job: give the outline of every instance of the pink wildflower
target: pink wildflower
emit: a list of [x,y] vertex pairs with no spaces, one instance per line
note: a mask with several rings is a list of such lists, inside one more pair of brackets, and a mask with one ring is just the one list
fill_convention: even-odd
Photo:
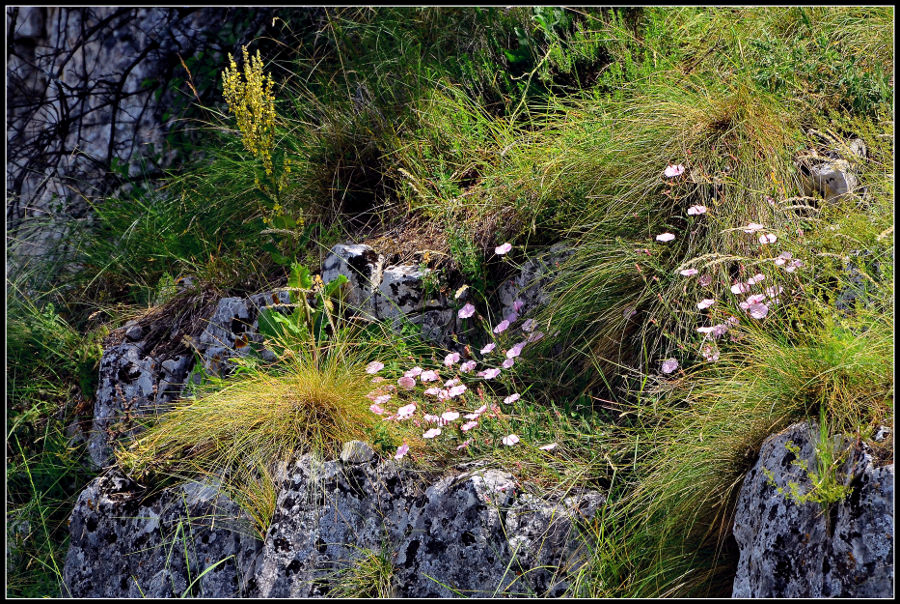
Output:
[[461,424],[460,429],[465,432],[477,426],[478,422],[474,420]]
[[751,317],[755,319],[761,319],[766,317],[768,313],[769,309],[767,305],[761,303],[757,304],[751,304],[748,310]]
[[720,354],[718,348],[712,344],[708,343],[701,348],[701,353],[706,360],[710,362],[716,362],[719,358]]
[[518,313],[521,309],[524,304],[524,301],[520,299],[516,299],[513,303],[513,308],[514,312]]
[[709,275],[704,275],[699,278],[699,284],[704,287],[705,287],[709,286],[712,282],[712,277]]
[[380,406],[376,403],[373,403],[369,408],[370,411],[378,415],[383,415],[386,411]]
[[412,416],[416,409],[416,405],[413,403],[400,407],[397,411],[397,420],[403,420],[407,419]]
[[495,253],[498,255],[503,255],[509,252],[512,248],[511,243],[507,242],[495,248]]
[[501,370],[497,368],[491,368],[478,373],[479,376],[488,379],[492,379],[498,376],[501,372]]
[[665,168],[664,173],[665,177],[670,178],[676,177],[680,175],[684,172],[685,168],[683,165],[679,164],[675,165],[670,164]]
[[501,363],[501,367],[505,369],[508,369],[514,365],[515,361],[513,358],[510,358],[505,360]]
[[414,378],[422,374],[423,370],[420,366],[416,366],[409,370],[404,373],[404,377]]
[[537,331],[529,334],[528,338],[526,338],[526,342],[531,343],[536,342],[543,338],[544,336],[543,332]]
[[675,235],[671,233],[667,232],[661,234],[656,236],[656,240],[662,242],[667,242],[671,241],[675,239]]
[[449,397],[452,398],[458,396],[462,394],[467,390],[467,386],[463,385],[458,385],[450,388],[448,392]]
[[506,357],[509,359],[519,356],[526,343],[527,342],[519,342],[510,348],[506,353]]
[[382,405],[386,403],[391,399],[391,395],[390,394],[386,394],[384,395],[378,396],[373,399],[374,403],[380,405]]
[[409,446],[405,443],[398,448],[394,458],[399,461],[401,459],[407,454],[409,450]]
[[770,234],[765,234],[759,237],[760,244],[769,244],[773,243],[777,241],[777,236],[772,233],[768,233]]
[[514,434],[511,434],[502,438],[502,443],[507,446],[512,446],[518,443],[520,440],[518,436]]
[[678,366],[678,361],[672,357],[668,359],[664,360],[661,366],[662,373],[668,374],[672,373]]
[[715,338],[719,338],[727,332],[730,326],[726,323],[727,324],[717,324],[712,327],[712,334]]
[[745,233],[752,234],[764,228],[764,225],[758,223],[750,222],[747,226],[743,228]]
[[749,292],[749,285],[745,283],[739,282],[731,286],[731,292],[734,294],[741,294]]
[[431,414],[424,414],[423,419],[425,421],[431,423],[435,423],[437,422],[441,419],[440,416],[435,415]]
[[481,354],[485,355],[489,353],[495,349],[496,345],[495,343],[490,343],[483,347],[480,351]]
[[473,441],[472,439],[468,439],[456,447],[456,450],[460,450],[464,448],[467,448]]
[[510,395],[505,398],[503,402],[506,404],[511,404],[519,400],[520,396],[518,393],[513,393],[515,394]]
[[764,301],[767,295],[763,294],[755,294],[747,297],[746,301],[749,305],[758,304]]
[[765,280],[766,276],[762,273],[758,273],[752,277],[747,279],[747,284],[751,285],[755,285],[755,284]]
[[791,264],[790,265],[785,267],[784,270],[787,272],[792,273],[799,267],[803,266],[804,264],[802,261],[798,260],[793,260]]
[[774,259],[774,263],[778,266],[782,266],[786,264],[787,260],[793,259],[792,253],[787,251],[783,251],[778,257]]
[[430,396],[437,396],[439,393],[441,389],[440,388],[435,386],[436,387],[431,387],[425,390],[423,394]]
[[504,320],[499,323],[493,330],[493,333],[498,334],[499,334],[506,330],[509,326],[509,321],[504,319]]
[[384,368],[384,364],[378,361],[371,361],[366,367],[365,371],[369,374],[373,374],[379,371]]
[[687,213],[689,215],[700,215],[707,212],[707,207],[702,205],[695,205],[688,208]]
[[683,276],[692,276],[698,274],[698,270],[693,268],[690,268],[679,271],[679,274]]
[[550,451],[556,448],[558,445],[556,442],[545,445],[541,446],[538,448],[545,451]]
[[441,429],[439,428],[432,428],[427,431],[423,434],[423,438],[427,439],[431,439],[441,434]]
[[412,390],[415,386],[416,382],[414,378],[407,376],[403,376],[398,381],[398,385],[407,390]]
[[446,411],[441,415],[441,419],[446,422],[450,422],[454,421],[460,417],[460,413],[453,411]]
[[528,319],[522,324],[521,328],[523,332],[529,333],[533,331],[537,325],[537,322],[533,319]]
[[471,303],[467,303],[458,311],[458,316],[463,319],[471,317],[475,311],[475,307]]
[[473,359],[468,361],[464,362],[460,365],[459,370],[464,373],[469,373],[476,367],[476,363]]
[[438,380],[439,376],[436,371],[431,370],[427,370],[422,372],[420,379],[423,382],[429,382]]
[[702,299],[697,305],[697,309],[703,310],[712,306],[717,302],[713,299]]
[[449,367],[459,361],[461,357],[459,353],[454,352],[445,356],[443,361],[444,365]]

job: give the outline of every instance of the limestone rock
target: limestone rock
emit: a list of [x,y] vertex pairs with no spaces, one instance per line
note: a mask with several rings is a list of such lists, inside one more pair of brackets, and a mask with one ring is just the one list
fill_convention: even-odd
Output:
[[348,278],[347,302],[356,310],[366,316],[373,317],[375,310],[374,296],[382,277],[383,263],[383,257],[370,247],[366,245],[346,244],[337,244],[330,251],[323,264],[322,275],[323,282],[327,283],[342,275]]
[[[831,504],[826,511],[816,502],[799,503],[775,490],[777,485],[789,493],[788,483],[796,482],[804,494],[812,487],[808,472],[793,464],[795,457],[785,446],[789,440],[799,447],[799,457],[815,472],[817,462],[813,444],[818,432],[816,424],[796,423],[779,434],[769,437],[762,445],[758,462],[745,478],[738,501],[734,524],[734,535],[740,549],[740,559],[733,589],[733,597],[891,597],[893,578],[893,465],[876,467],[867,446],[838,437],[834,441],[839,450],[849,448],[847,460],[839,473],[853,490],[844,501]],[[763,472],[763,467],[772,472],[776,486],[771,485]]]
[[[104,350],[100,365],[98,386],[95,397],[92,431],[88,440],[88,453],[93,464],[101,468],[111,460],[113,441],[120,436],[134,434],[136,429],[135,420],[141,416],[165,411],[169,403],[181,395],[193,366],[194,356],[186,352],[156,358],[148,353],[149,344],[146,330],[137,325],[127,327],[121,342]],[[258,334],[258,308],[265,306],[282,309],[289,300],[287,291],[261,293],[247,298],[227,298],[220,300],[206,327],[197,342],[206,370],[217,375],[227,373],[229,359],[249,354],[251,342],[262,342],[262,337]],[[167,317],[161,317],[158,321],[166,321]]]
[[288,291],[274,291],[255,295],[248,298],[234,297],[221,299],[206,328],[199,338],[199,347],[202,351],[204,369],[209,373],[220,376],[227,375],[232,370],[227,361],[233,358],[247,357],[252,349],[251,343],[262,344],[263,338],[258,332],[258,313],[262,307],[270,307],[287,312],[286,306],[291,301]]
[[249,531],[249,521],[235,504],[210,485],[190,483],[149,496],[136,483],[116,472],[96,478],[79,496],[71,516],[70,529],[71,541],[63,570],[63,595],[70,597],[136,598],[141,597],[180,597],[184,594],[209,598],[236,597],[244,591],[248,570],[258,554],[261,544]]
[[398,265],[385,268],[375,298],[375,304],[376,314],[379,319],[391,318],[443,307],[445,303],[437,292],[428,292],[426,284],[430,271],[413,265]]
[[580,559],[572,522],[576,505],[551,504],[523,494],[511,475],[500,470],[484,469],[449,476],[424,489],[414,475],[392,460],[346,466],[305,457],[284,470],[281,491],[260,564],[259,595],[263,597],[306,597],[327,595],[336,576],[335,570],[359,557],[359,548],[381,551],[386,547],[395,569],[393,590],[398,597],[452,597],[462,595],[536,594],[565,589],[565,572],[551,568],[525,574],[538,563],[576,568]]
[[859,183],[848,161],[841,159],[816,162],[811,164],[805,163],[801,164],[800,169],[805,195],[821,195],[828,202],[838,201],[856,189]]
[[359,441],[351,441],[344,444],[340,456],[340,460],[346,464],[355,464],[368,462],[376,455],[375,451],[366,443]]
[[521,300],[523,304],[518,312],[520,316],[545,304],[550,300],[546,289],[553,277],[558,265],[575,252],[566,243],[559,243],[551,247],[546,254],[532,258],[525,262],[520,271],[512,278],[500,285],[499,292],[503,318],[514,312],[514,304],[516,300]]
[[448,308],[448,301],[439,291],[428,291],[429,269],[411,265],[398,265],[385,268],[375,298],[375,311],[378,319],[391,319],[395,329],[399,328],[402,319],[408,319],[412,324],[420,326],[422,338],[442,347],[450,347],[453,341],[452,334],[456,331],[455,312]]
[[[276,509],[263,542],[251,538],[248,518],[212,484],[187,483],[151,493],[115,471],[94,480],[79,497],[70,521],[71,543],[63,573],[67,596],[82,597],[193,596],[216,597],[313,597],[330,595],[340,570],[351,568],[366,550],[387,554],[393,567],[392,590],[397,597],[427,597],[543,595],[567,595],[572,576],[587,559],[577,534],[576,519],[589,519],[605,499],[597,492],[576,493],[557,502],[530,495],[508,472],[491,468],[453,469],[439,481],[393,459],[379,460],[365,443],[348,442],[339,461],[321,461],[308,454],[278,468]],[[222,560],[221,564],[188,589],[201,573]]]
[[123,342],[104,351],[100,364],[98,385],[95,399],[92,432],[88,441],[88,452],[93,463],[101,467],[111,461],[113,433],[126,434],[133,430],[132,419],[153,407],[157,399],[158,366],[155,360],[144,355],[142,343]]

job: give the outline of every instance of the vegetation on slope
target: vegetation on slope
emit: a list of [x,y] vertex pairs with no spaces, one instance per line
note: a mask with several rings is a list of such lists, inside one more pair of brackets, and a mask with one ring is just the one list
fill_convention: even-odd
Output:
[[[466,434],[446,430],[443,441],[372,413],[366,363],[383,362],[379,375],[395,381],[413,366],[440,369],[445,353],[379,327],[338,329],[327,343],[300,337],[281,343],[280,364],[251,365],[187,398],[123,452],[122,461],[136,472],[230,476],[225,483],[264,531],[274,501],[270,471],[276,460],[306,451],[330,452],[348,437],[366,438],[391,454],[405,441],[415,462],[440,466],[460,457],[489,457],[549,490],[589,484],[609,490],[609,503],[586,528],[594,557],[572,589],[572,595],[641,596],[729,594],[734,561],[729,522],[739,485],[764,437],[796,420],[825,414],[831,428],[864,436],[893,417],[893,8],[793,8],[487,9],[327,9],[318,13],[315,31],[293,27],[290,10],[283,15],[285,45],[296,49],[263,66],[245,58],[229,66],[227,104],[204,109],[202,152],[158,185],[140,182],[126,200],[97,200],[93,227],[83,230],[74,272],[59,271],[49,292],[9,285],[7,465],[10,509],[32,525],[24,547],[27,561],[10,581],[11,595],[50,595],[64,557],[66,505],[88,477],[63,433],[77,400],[91,400],[100,333],[166,299],[175,281],[190,274],[200,287],[240,294],[283,283],[293,262],[316,267],[331,244],[344,240],[373,243],[386,255],[405,260],[411,250],[431,249],[437,268],[471,286],[480,316],[497,313],[496,287],[517,263],[564,239],[575,251],[548,289],[552,301],[533,317],[546,334],[496,380],[485,381],[477,399],[490,409],[472,443],[457,451]],[[869,154],[854,163],[861,187],[835,204],[806,195],[795,160],[800,153],[846,143],[855,136],[864,139]],[[761,274],[768,301],[755,318],[732,288]],[[418,392],[403,394],[432,414],[442,410]],[[381,556],[372,552],[372,573],[390,576]],[[729,325],[719,339],[696,329]],[[514,245],[507,257],[493,252],[505,241]],[[191,451],[174,463],[164,453]],[[461,398],[477,405],[472,387]],[[262,85],[234,91],[249,79]],[[514,343],[500,334],[501,350]]]

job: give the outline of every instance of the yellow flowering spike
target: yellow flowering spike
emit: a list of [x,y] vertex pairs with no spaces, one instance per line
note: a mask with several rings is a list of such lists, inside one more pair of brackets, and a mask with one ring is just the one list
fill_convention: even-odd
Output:
[[263,65],[259,50],[254,57],[249,57],[246,47],[242,47],[244,65],[243,78],[233,58],[229,53],[229,66],[223,71],[223,91],[229,110],[235,115],[245,148],[262,161],[267,174],[271,176],[273,167],[271,154],[274,147],[275,131],[275,98],[273,92],[274,82],[270,76],[263,73]]

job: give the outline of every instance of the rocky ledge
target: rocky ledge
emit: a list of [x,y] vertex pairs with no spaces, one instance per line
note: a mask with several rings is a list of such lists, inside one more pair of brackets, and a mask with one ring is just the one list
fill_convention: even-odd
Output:
[[[819,428],[813,423],[802,422],[768,438],[762,445],[758,462],[746,477],[739,496],[733,532],[740,549],[740,558],[732,597],[891,597],[893,590],[893,501],[894,466],[879,464],[872,447],[864,442],[837,436],[831,446],[846,459],[836,473],[837,479],[851,490],[843,500],[824,505],[816,501],[801,502],[791,494],[790,483],[796,483],[798,493],[807,494],[812,487],[810,472],[817,472],[816,443]],[[881,428],[874,440],[884,440],[889,432]]]
[[94,480],[78,499],[70,520],[71,543],[63,571],[64,595],[75,597],[164,597],[188,595],[203,597],[327,597],[341,577],[370,551],[386,556],[392,569],[390,590],[398,597],[523,596],[560,596],[566,593],[572,577],[587,560],[588,551],[579,536],[578,520],[591,518],[606,499],[596,491],[571,492],[555,501],[528,494],[511,474],[496,469],[459,467],[441,478],[424,476],[405,463],[380,459],[366,444],[349,442],[339,460],[321,461],[307,455],[279,468],[275,512],[262,542],[254,536],[248,516],[215,486],[191,482],[152,493],[115,470]]

